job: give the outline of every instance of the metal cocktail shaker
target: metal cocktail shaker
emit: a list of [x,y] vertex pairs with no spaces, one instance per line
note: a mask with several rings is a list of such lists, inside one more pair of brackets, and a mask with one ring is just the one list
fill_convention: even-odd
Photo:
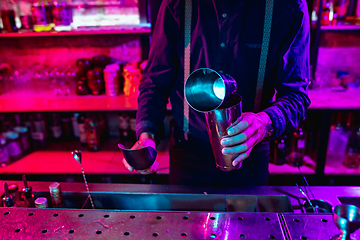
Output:
[[227,128],[237,121],[242,116],[242,104],[241,97],[236,93],[237,85],[235,80],[229,75],[219,73],[211,69],[205,68],[201,68],[191,73],[185,83],[185,87],[184,91],[186,100],[191,108],[192,107],[195,111],[204,112],[211,145],[216,162],[218,168],[224,171],[230,171],[235,169],[231,162],[237,157],[232,155],[222,155],[222,146],[220,143],[221,138],[227,134]]

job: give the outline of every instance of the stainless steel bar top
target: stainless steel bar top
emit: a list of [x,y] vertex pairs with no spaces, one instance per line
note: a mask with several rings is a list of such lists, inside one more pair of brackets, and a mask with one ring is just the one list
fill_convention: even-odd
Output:
[[[339,229],[335,226],[332,213],[310,213],[305,211],[304,204],[306,200],[297,187],[285,186],[241,187],[182,186],[168,185],[144,184],[119,184],[89,183],[89,188],[95,203],[96,209],[92,209],[87,197],[88,193],[83,183],[75,183],[61,182],[61,188],[64,195],[65,208],[52,208],[49,187],[52,182],[27,182],[32,187],[35,197],[47,197],[50,203],[48,209],[20,208],[0,208],[0,218],[3,229],[0,233],[0,239],[110,239],[124,237],[131,239],[150,239],[154,237],[161,239],[239,239],[328,239],[340,233]],[[322,187],[312,186],[311,190],[315,198],[325,201],[334,207],[342,203],[359,204],[360,187]],[[15,183],[22,189],[23,182],[17,181],[0,181],[1,185]],[[351,234],[353,239],[360,239],[360,231]],[[1,187],[0,194],[4,191]]]

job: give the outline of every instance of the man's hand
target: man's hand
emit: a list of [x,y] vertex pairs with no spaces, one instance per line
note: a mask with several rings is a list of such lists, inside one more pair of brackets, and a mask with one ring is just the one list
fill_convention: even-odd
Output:
[[221,152],[225,155],[238,155],[232,162],[233,166],[241,165],[243,160],[249,157],[250,153],[255,145],[262,141],[266,134],[267,133],[266,128],[267,125],[272,123],[270,118],[265,112],[261,112],[256,114],[251,112],[247,112],[242,115],[234,124],[227,129],[228,135],[223,137],[221,140],[221,145],[224,147]]
[[[155,149],[156,149],[155,139],[153,134],[146,132],[140,135],[139,139],[131,148],[131,150],[144,148],[147,147],[151,147]],[[142,170],[135,171],[144,175],[150,174],[156,172],[158,168],[159,163],[155,159],[155,161],[152,166],[148,169]],[[128,170],[132,172],[134,169],[133,167],[129,165],[125,158],[123,158],[122,161],[124,165]]]

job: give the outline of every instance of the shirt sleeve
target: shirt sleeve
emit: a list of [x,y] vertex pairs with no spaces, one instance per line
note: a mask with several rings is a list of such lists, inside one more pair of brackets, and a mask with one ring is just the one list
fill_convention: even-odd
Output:
[[179,57],[176,50],[176,41],[179,27],[168,5],[168,1],[164,0],[160,7],[155,25],[150,48],[148,62],[143,75],[143,80],[139,87],[138,107],[136,119],[136,131],[137,139],[142,132],[150,132],[154,134],[156,139],[158,140],[163,130],[163,123],[169,96],[171,88],[173,87],[179,67]]
[[276,85],[276,100],[272,105],[272,106],[264,110],[270,117],[273,123],[274,131],[271,139],[274,139],[283,134],[288,134],[294,131],[305,118],[310,104],[310,100],[308,96],[308,89],[310,82],[309,80],[310,72],[309,68],[310,64],[310,31],[309,16],[306,2],[302,1],[296,14],[294,17],[292,27],[289,32],[283,46],[280,51],[278,62],[278,67],[276,71],[278,81]]

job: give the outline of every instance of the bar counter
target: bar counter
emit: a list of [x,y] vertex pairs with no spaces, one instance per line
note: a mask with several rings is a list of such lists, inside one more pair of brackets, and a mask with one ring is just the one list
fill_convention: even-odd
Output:
[[[44,209],[22,208],[0,208],[3,230],[0,234],[0,239],[40,239],[113,239],[117,238],[136,239],[151,239],[155,237],[163,239],[229,239],[328,239],[341,233],[334,223],[332,212],[318,213],[305,212],[303,205],[306,201],[297,187],[284,186],[242,187],[190,186],[161,185],[153,184],[114,184],[90,183],[89,187],[95,206],[94,211],[86,199],[87,193],[84,183],[70,183],[62,182],[61,187],[67,208],[50,208]],[[320,187],[312,186],[311,190],[315,198],[323,200],[335,207],[340,204],[350,204],[359,205],[359,199],[360,187]],[[52,182],[28,182],[33,189],[35,197],[42,196],[49,198],[49,186]],[[351,234],[352,239],[360,239],[360,231]],[[21,189],[23,182],[6,181],[8,184],[17,183]],[[0,185],[5,183],[1,180]]]

